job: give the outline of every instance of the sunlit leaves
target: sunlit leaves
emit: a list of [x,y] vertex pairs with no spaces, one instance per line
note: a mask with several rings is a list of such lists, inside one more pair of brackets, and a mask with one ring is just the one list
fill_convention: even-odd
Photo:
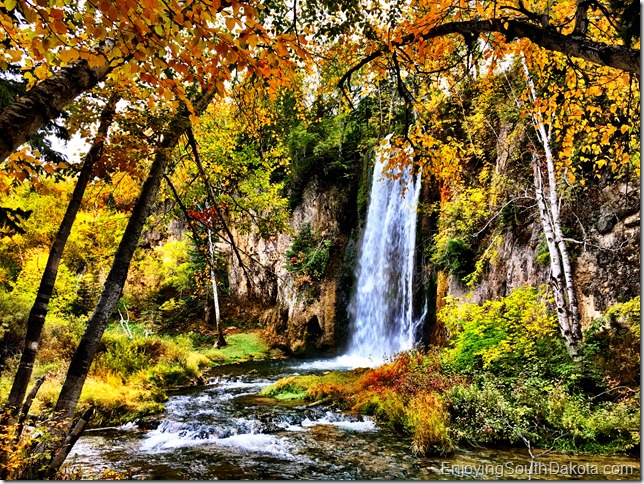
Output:
[[93,67],[110,65],[114,79],[129,79],[138,74],[145,83],[155,87],[160,85],[166,89],[151,90],[146,94],[169,102],[172,92],[180,101],[189,99],[186,90],[195,83],[203,87],[214,81],[220,94],[225,92],[225,82],[236,72],[246,70],[255,75],[265,77],[276,89],[285,84],[291,49],[300,49],[298,40],[293,34],[272,36],[258,20],[255,2],[240,2],[236,0],[192,2],[147,0],[140,2],[134,0],[86,2],[65,0],[52,3],[5,3],[8,13],[15,9],[16,15],[0,12],[0,22],[4,28],[0,41],[4,41],[0,50],[0,58],[8,62],[22,62],[29,88],[50,75],[53,69],[84,59]]
[[[561,148],[556,151],[557,169],[564,173],[564,179],[569,185],[578,182],[585,184],[585,177],[601,177],[609,173],[614,176],[632,175],[639,176],[639,159],[640,155],[639,136],[639,81],[628,74],[578,60],[573,61],[560,55],[534,48],[529,50],[528,58],[535,68],[530,71],[541,91],[539,100],[526,106],[528,110],[538,110],[552,131],[553,142]],[[540,68],[549,64],[549,70]],[[580,170],[586,173],[581,175]]]

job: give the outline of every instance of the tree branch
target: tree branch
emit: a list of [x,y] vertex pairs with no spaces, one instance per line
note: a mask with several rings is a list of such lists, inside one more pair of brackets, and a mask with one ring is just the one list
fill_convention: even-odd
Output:
[[211,185],[209,182],[199,154],[198,147],[191,126],[187,130],[188,141],[190,145],[200,174],[206,187],[209,199],[212,206],[215,210],[218,216],[224,230],[229,240],[231,247],[237,258],[246,278],[247,286],[247,290],[251,291],[252,280],[248,272],[248,268],[241,257],[236,244],[234,241],[234,237],[227,224],[216,201],[215,195]]
[[389,45],[385,45],[364,57],[356,64],[347,70],[338,83],[346,98],[345,87],[350,81],[352,75],[367,64],[378,58],[390,53],[394,48],[418,42],[453,34],[462,34],[478,35],[482,33],[497,32],[505,36],[508,42],[518,38],[525,38],[544,49],[561,53],[597,64],[633,73],[639,76],[640,72],[640,51],[623,45],[612,45],[585,39],[574,34],[564,36],[552,27],[539,26],[523,20],[518,20],[506,17],[500,17],[487,20],[477,20],[445,23],[432,28],[423,34],[409,33],[397,42],[393,42]]

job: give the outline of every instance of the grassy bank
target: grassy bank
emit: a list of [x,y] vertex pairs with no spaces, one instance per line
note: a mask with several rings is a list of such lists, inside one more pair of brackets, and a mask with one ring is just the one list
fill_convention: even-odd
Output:
[[[227,336],[228,345],[222,348],[213,348],[214,339],[196,333],[174,336],[149,334],[141,327],[131,326],[133,337],[128,337],[120,326],[116,325],[107,330],[101,342],[100,348],[81,395],[79,413],[92,404],[97,409],[90,425],[96,427],[122,424],[135,419],[162,411],[167,391],[173,388],[199,384],[202,373],[209,367],[269,357],[269,348],[263,343],[260,332],[235,333]],[[45,356],[34,370],[34,378],[46,374],[46,379],[32,408],[32,413],[37,414],[53,408],[64,379],[66,368],[63,362],[70,360],[61,357],[66,351],[64,341],[48,338],[43,349]],[[0,381],[0,392],[5,400],[9,392],[13,371],[6,372]],[[64,333],[69,337],[71,347],[74,338]]]
[[578,453],[638,453],[640,444],[639,353],[640,323],[639,298],[614,306],[586,329],[583,360],[575,363],[569,358],[557,333],[553,316],[548,313],[542,294],[532,289],[521,289],[500,301],[476,305],[451,301],[441,315],[453,334],[448,348],[399,354],[381,367],[348,373],[332,372],[322,376],[301,376],[286,378],[265,389],[264,394],[278,398],[331,402],[338,407],[371,415],[381,424],[412,438],[414,452],[418,454],[447,454],[456,447],[516,445]]

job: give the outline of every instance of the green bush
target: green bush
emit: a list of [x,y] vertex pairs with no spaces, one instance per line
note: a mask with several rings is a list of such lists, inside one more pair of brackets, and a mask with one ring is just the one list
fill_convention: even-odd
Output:
[[463,239],[457,238],[451,238],[446,241],[445,245],[435,252],[432,260],[437,266],[437,267],[462,280],[468,275],[473,272],[475,268],[474,261],[476,256],[475,252]]
[[554,359],[558,365],[566,361],[558,340],[556,317],[548,311],[545,296],[545,288],[538,289],[527,287],[514,289],[508,296],[495,301],[487,301],[482,304],[462,303],[456,298],[446,298],[446,306],[439,312],[439,317],[450,331],[449,363],[457,372],[473,374],[482,370],[493,370],[501,374],[516,375],[522,369],[533,366],[544,367],[550,366]]
[[638,397],[612,402],[599,402],[581,393],[572,393],[566,385],[547,379],[536,377],[525,379],[517,378],[504,380],[487,372],[477,376],[472,384],[455,387],[448,391],[449,411],[452,424],[451,430],[454,441],[463,445],[524,445],[528,440],[532,446],[570,452],[619,453],[635,451],[640,442],[639,427],[640,413]]
[[331,241],[313,233],[310,223],[304,225],[300,231],[294,238],[291,246],[285,255],[288,261],[286,265],[287,270],[297,273],[307,278],[312,282],[318,282],[324,277],[330,254]]
[[585,332],[584,359],[598,374],[609,376],[614,386],[623,385],[639,385],[640,375],[640,295],[628,301],[611,306],[602,317],[594,320]]

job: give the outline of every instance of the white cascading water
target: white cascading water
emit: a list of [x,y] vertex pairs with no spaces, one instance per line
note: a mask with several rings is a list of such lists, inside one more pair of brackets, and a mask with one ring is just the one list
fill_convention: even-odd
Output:
[[397,180],[383,175],[389,150],[385,149],[378,153],[375,165],[369,207],[358,264],[356,268],[357,286],[349,307],[349,312],[352,322],[350,339],[345,358],[352,360],[364,360],[364,364],[375,365],[399,352],[413,348],[415,328],[419,322],[413,320],[412,288],[415,253],[417,208],[421,183],[420,174],[415,179],[406,169]]

